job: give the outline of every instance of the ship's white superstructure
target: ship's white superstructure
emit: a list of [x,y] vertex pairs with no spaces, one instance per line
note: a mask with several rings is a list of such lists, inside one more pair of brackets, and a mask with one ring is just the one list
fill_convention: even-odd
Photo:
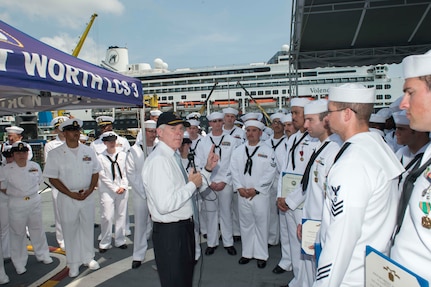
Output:
[[326,67],[298,70],[297,78],[293,72],[289,73],[289,54],[286,44],[266,63],[256,63],[245,65],[236,65],[221,67],[211,67],[192,69],[187,68],[170,71],[167,64],[160,59],[155,59],[153,68],[148,64],[128,64],[127,54],[123,48],[112,47],[108,50],[105,65],[129,76],[139,78],[142,82],[145,95],[157,95],[161,109],[172,109],[176,111],[190,111],[199,109],[207,98],[214,87],[207,108],[212,111],[228,106],[235,106],[244,112],[255,108],[255,104],[251,97],[270,112],[287,106],[290,98],[294,96],[317,98],[325,98],[328,94],[329,87],[351,82],[360,83],[368,87],[376,87],[376,108],[387,107],[402,94],[402,78],[388,78],[388,65],[365,66],[359,67]]

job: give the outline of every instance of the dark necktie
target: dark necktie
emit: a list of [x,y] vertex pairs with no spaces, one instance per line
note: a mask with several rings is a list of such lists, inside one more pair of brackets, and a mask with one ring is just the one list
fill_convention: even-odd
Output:
[[416,180],[424,171],[431,163],[431,157],[426,163],[420,166],[420,159],[414,166],[409,174],[406,178],[403,185],[403,190],[401,195],[399,204],[398,208],[397,217],[396,234],[398,234],[402,224],[407,206],[409,202],[414,186]]
[[117,167],[119,174],[119,175],[122,180],[122,175],[119,165],[117,161],[118,157],[119,154],[117,153],[115,157],[115,160],[112,160],[107,154],[106,156],[109,160],[111,162],[111,166],[112,180],[115,180],[115,167]]
[[215,145],[214,152],[216,148],[217,149],[219,150],[219,160],[221,161],[222,152],[221,147],[222,141],[223,143],[224,136],[225,135],[223,135],[218,145],[216,145],[212,137],[210,135],[210,139],[212,143],[213,144]]
[[314,162],[317,157],[329,143],[329,141],[326,141],[319,149],[319,150],[313,152],[313,153],[308,163],[307,164],[306,168],[301,181],[302,186],[302,190],[304,193],[306,189],[307,189],[309,181],[309,176],[311,168]]
[[253,162],[252,159],[252,158],[256,153],[260,146],[257,146],[251,155],[249,155],[248,147],[246,146],[245,145],[246,156],[247,154],[247,159],[244,171],[244,174],[249,173],[247,174],[251,175]]
[[294,153],[296,148],[308,134],[307,130],[302,136],[298,142],[296,144],[296,136],[295,138],[292,146],[290,150],[292,166],[292,167],[294,171],[296,167],[295,162],[295,157]]

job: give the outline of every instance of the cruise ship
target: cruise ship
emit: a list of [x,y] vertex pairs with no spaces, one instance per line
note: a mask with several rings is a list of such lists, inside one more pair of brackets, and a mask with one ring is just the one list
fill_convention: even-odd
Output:
[[159,108],[164,111],[175,111],[181,114],[199,110],[207,100],[206,111],[211,112],[229,106],[238,108],[242,113],[257,110],[257,103],[269,113],[288,107],[290,97],[327,98],[329,87],[349,83],[357,83],[376,88],[376,109],[387,107],[402,94],[403,78],[388,78],[388,72],[389,66],[385,64],[372,66],[352,67],[325,67],[292,71],[289,60],[289,50],[287,45],[283,45],[281,49],[267,63],[254,63],[246,65],[236,65],[219,67],[189,68],[178,69],[170,71],[167,64],[160,59],[155,59],[153,67],[147,63],[129,64],[127,48],[111,47],[107,50],[106,58],[101,65],[118,72],[141,80],[146,98],[157,95]]

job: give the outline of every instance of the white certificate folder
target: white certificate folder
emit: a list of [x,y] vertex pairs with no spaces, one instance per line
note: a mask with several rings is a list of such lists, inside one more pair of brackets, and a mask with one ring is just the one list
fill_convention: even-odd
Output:
[[385,286],[398,287],[429,287],[429,282],[411,271],[397,262],[385,255],[369,246],[366,246],[366,258],[365,263],[366,287],[381,287]]
[[321,225],[321,220],[305,219],[303,217],[302,222],[302,233],[301,248],[301,252],[302,254],[313,255],[315,254],[315,247],[316,237]]

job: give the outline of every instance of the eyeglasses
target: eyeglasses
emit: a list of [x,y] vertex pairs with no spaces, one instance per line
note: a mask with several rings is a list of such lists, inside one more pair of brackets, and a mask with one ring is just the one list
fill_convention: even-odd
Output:
[[343,111],[347,109],[349,109],[355,113],[356,115],[357,113],[358,112],[350,108],[347,107],[345,108],[334,110],[330,111],[332,110],[328,110],[327,113],[330,114],[330,113]]
[[222,122],[224,120],[220,119],[215,119],[217,120],[211,120],[210,122],[214,123],[218,122]]
[[275,125],[282,125],[281,121],[273,121],[272,124]]

